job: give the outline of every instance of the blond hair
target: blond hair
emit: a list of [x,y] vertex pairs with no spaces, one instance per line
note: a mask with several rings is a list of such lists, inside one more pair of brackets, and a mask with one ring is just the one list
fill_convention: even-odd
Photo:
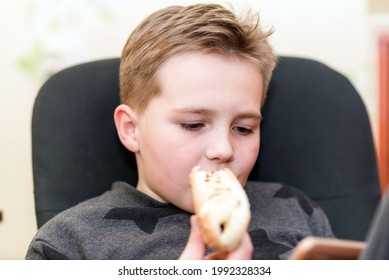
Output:
[[160,93],[160,88],[156,73],[162,63],[174,55],[191,52],[204,53],[215,53],[229,56],[233,56],[253,64],[263,77],[264,92],[266,92],[277,58],[267,40],[272,31],[264,32],[259,25],[259,18],[249,14],[243,19],[237,18],[234,13],[219,5],[213,4],[200,4],[185,7],[175,6],[162,9],[150,15],[133,31],[125,45],[122,54],[120,68],[120,94],[121,102],[129,105],[141,113],[145,109],[150,99]]

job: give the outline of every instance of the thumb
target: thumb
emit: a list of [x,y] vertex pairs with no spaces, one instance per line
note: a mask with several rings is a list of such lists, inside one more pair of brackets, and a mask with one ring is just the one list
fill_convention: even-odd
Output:
[[196,215],[192,215],[190,219],[191,229],[188,241],[184,250],[181,255],[179,259],[182,260],[190,260],[203,259],[206,251],[206,247],[202,239],[202,237],[200,229]]

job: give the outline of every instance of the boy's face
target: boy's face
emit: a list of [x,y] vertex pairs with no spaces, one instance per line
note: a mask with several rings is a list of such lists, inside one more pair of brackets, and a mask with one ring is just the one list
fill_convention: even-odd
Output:
[[169,202],[186,211],[193,212],[192,198],[189,182],[189,173],[194,166],[198,165],[205,170],[211,171],[227,167],[233,171],[242,185],[246,183],[248,176],[258,156],[260,137],[260,132],[259,128],[261,117],[260,111],[263,85],[261,74],[249,64],[240,60],[214,54],[196,54],[193,53],[173,56],[162,65],[158,72],[158,77],[161,87],[161,94],[150,100],[144,112],[136,117],[134,131],[136,146],[133,150],[136,154],[139,173],[138,189],[161,202]]

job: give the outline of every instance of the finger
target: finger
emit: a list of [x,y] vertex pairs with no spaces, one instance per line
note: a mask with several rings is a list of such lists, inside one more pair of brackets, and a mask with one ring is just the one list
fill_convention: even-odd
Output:
[[186,245],[184,250],[179,259],[182,260],[199,259],[203,259],[205,254],[206,248],[206,247],[202,239],[202,237],[197,218],[195,215],[192,215],[190,219],[191,229],[188,241]]
[[226,260],[228,258],[229,252],[225,251],[218,251],[213,253],[212,253],[206,256],[205,259],[208,260]]
[[207,256],[206,257],[207,260],[248,260],[252,259],[253,247],[250,237],[248,233],[247,234],[246,232],[237,248],[232,251],[229,252],[225,251],[217,251]]
[[241,243],[239,244],[237,248],[230,252],[227,257],[228,260],[251,260],[254,248],[250,237],[248,233],[246,232],[242,239]]

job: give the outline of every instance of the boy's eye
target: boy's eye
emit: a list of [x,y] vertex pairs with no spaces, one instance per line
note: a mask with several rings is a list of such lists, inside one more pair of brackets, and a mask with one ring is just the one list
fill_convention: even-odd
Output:
[[184,129],[190,131],[194,131],[198,130],[203,127],[204,127],[204,124],[202,123],[181,123],[180,126]]
[[235,126],[237,127],[233,127],[233,130],[237,132],[242,135],[248,135],[253,133],[254,131],[253,129],[240,126]]

